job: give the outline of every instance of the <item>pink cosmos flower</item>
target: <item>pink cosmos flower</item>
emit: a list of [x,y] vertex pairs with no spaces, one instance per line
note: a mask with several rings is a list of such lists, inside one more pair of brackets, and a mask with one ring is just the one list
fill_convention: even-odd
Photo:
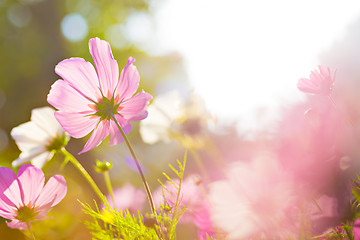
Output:
[[[205,193],[205,188],[202,187],[199,182],[200,177],[196,175],[192,175],[184,179],[181,186],[180,197],[181,201],[180,204],[180,208],[186,209],[184,215],[179,219],[179,223],[186,224],[192,224],[197,227],[198,237],[199,240],[207,239],[207,235],[211,236],[214,234],[214,230],[213,225],[211,219],[210,210],[210,206],[207,200]],[[175,186],[167,182],[164,186],[166,187],[167,191],[161,187],[156,190],[153,195],[155,204],[157,205],[159,210],[161,204],[165,204],[165,200],[169,207],[173,207],[175,203],[176,197],[178,190]],[[179,180],[173,179],[174,184],[179,184]]]
[[43,172],[38,168],[30,164],[26,164],[19,167],[18,176],[10,169],[6,167],[0,167],[0,216],[12,221],[6,223],[9,227],[24,230],[22,229],[27,229],[27,222],[30,224],[34,221],[43,219],[52,207],[58,204],[65,196],[67,191],[67,187],[65,179],[60,175],[55,175],[49,179],[44,187],[45,179]]
[[324,95],[326,96],[330,94],[335,80],[336,70],[334,73],[332,78],[331,76],[330,67],[326,68],[322,66],[317,66],[319,67],[319,71],[315,70],[311,72],[310,77],[310,79],[302,78],[298,80],[298,82],[297,86],[300,91],[307,93],[315,94],[320,95]]
[[134,95],[138,88],[140,79],[139,73],[133,63],[135,59],[130,57],[119,78],[119,70],[117,62],[113,57],[109,43],[98,38],[93,38],[89,40],[90,52],[93,58],[96,70],[90,63],[81,58],[72,58],[64,60],[55,67],[56,73],[63,78],[58,80],[52,85],[48,98],[48,102],[53,106],[60,110],[54,113],[56,118],[65,131],[75,138],[81,138],[92,132],[91,136],[80,153],[86,152],[96,147],[110,134],[110,145],[115,145],[120,143],[124,140],[111,115],[115,116],[125,134],[128,134],[132,128],[130,121],[138,121],[147,117],[147,112],[146,108],[152,97],[151,95],[142,91]]
[[116,209],[120,209],[124,211],[128,210],[132,214],[137,214],[137,212],[141,210],[146,200],[146,196],[143,190],[135,188],[134,186],[129,183],[126,183],[125,185],[120,188],[115,189],[113,194],[114,194],[115,203],[114,205],[111,198],[109,194],[107,197],[110,205],[111,206]]

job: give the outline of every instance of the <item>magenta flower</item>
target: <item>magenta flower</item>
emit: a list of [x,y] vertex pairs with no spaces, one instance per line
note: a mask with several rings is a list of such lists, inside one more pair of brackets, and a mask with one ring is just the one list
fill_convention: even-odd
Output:
[[315,70],[311,72],[310,77],[310,79],[302,78],[298,80],[298,82],[297,86],[300,91],[307,93],[315,94],[320,95],[324,95],[326,96],[330,94],[335,80],[336,70],[334,73],[332,78],[331,76],[330,67],[326,68],[322,66],[317,66],[319,67],[319,71]]
[[48,98],[48,102],[60,111],[55,112],[55,116],[65,131],[75,138],[81,138],[92,132],[90,137],[83,149],[79,154],[90,150],[98,146],[110,133],[110,145],[115,145],[124,141],[122,135],[110,115],[114,115],[126,135],[130,132],[132,128],[130,121],[138,121],[147,117],[147,112],[146,108],[152,97],[151,95],[142,91],[134,95],[138,88],[140,79],[139,73],[132,63],[136,60],[130,56],[119,78],[119,70],[117,62],[113,57],[109,43],[98,38],[93,38],[89,40],[90,52],[94,60],[96,72],[92,64],[81,58],[72,58],[64,60],[56,66],[55,71],[63,79],[57,80],[52,86]]
[[67,191],[66,180],[60,175],[55,175],[49,179],[44,187],[45,179],[42,170],[30,164],[26,164],[19,167],[18,176],[10,169],[6,167],[0,167],[0,216],[12,221],[6,223],[9,227],[23,230],[27,228],[27,223],[31,224],[31,222],[45,218],[45,217],[51,208],[56,205],[65,197]]

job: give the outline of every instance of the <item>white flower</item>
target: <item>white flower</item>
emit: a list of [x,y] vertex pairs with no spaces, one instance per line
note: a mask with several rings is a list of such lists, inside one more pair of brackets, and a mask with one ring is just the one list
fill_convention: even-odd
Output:
[[14,160],[12,164],[14,168],[26,162],[31,161],[32,164],[39,168],[43,167],[45,163],[51,159],[56,151],[57,150],[66,145],[70,137],[62,128],[55,118],[54,115],[55,110],[49,107],[38,108],[33,109],[31,115],[31,120],[12,129],[11,135],[22,152],[18,159]]
[[203,103],[201,99],[193,94],[191,94],[187,102],[185,104],[177,91],[172,91],[165,94],[155,97],[152,104],[148,108],[148,117],[140,122],[140,133],[143,141],[149,144],[155,143],[159,141],[168,142],[173,138],[178,139],[182,144],[187,145],[190,140],[192,145],[194,142],[199,142],[204,128],[207,124],[209,118],[209,114],[206,111]]
[[253,236],[262,235],[276,239],[280,239],[284,231],[289,231],[288,223],[286,216],[286,211],[293,203],[292,190],[290,180],[277,165],[272,159],[262,159],[262,161],[255,161],[251,163],[244,163],[240,162],[228,169],[227,179],[215,182],[210,185],[210,190],[209,199],[212,207],[211,212],[211,216],[214,224],[228,233],[228,239],[247,239]]

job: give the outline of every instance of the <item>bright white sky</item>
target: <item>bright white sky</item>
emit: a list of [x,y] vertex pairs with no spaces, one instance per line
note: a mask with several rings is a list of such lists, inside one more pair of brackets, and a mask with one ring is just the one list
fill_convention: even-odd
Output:
[[155,23],[158,45],[164,51],[178,51],[184,58],[186,69],[193,88],[204,98],[209,110],[223,119],[236,120],[248,127],[255,127],[254,121],[257,109],[262,106],[269,110],[269,115],[276,115],[279,106],[301,99],[302,95],[296,88],[297,79],[309,76],[310,71],[317,67],[319,53],[327,50],[334,41],[341,39],[346,30],[347,25],[355,21],[360,15],[360,0],[354,0],[304,0],[300,1],[284,0],[253,0],[249,1],[223,0],[166,0],[168,1],[154,1]]

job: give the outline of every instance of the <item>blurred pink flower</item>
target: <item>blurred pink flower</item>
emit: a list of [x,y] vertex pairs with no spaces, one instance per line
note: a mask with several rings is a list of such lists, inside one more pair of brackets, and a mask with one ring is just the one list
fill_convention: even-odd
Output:
[[142,91],[134,95],[138,88],[140,79],[139,73],[133,63],[135,59],[130,57],[119,78],[119,70],[117,62],[113,57],[109,43],[98,38],[93,38],[89,40],[90,52],[94,60],[96,72],[92,64],[81,58],[72,58],[64,60],[55,67],[55,72],[63,78],[58,80],[52,85],[48,98],[48,102],[60,111],[55,112],[55,116],[65,131],[75,138],[81,138],[92,132],[91,136],[80,153],[86,152],[96,147],[110,134],[110,145],[115,145],[125,141],[111,116],[112,113],[119,123],[125,134],[128,134],[132,128],[130,121],[138,121],[147,117],[147,112],[146,108],[152,97],[151,95]]
[[[189,176],[183,180],[181,187],[180,196],[181,202],[179,207],[187,208],[187,210],[181,219],[182,222],[190,222],[194,211],[195,211],[200,207],[202,207],[204,200],[200,186],[196,182],[198,178],[197,176]],[[160,204],[164,204],[165,199],[171,208],[175,205],[176,195],[178,191],[175,186],[169,183],[166,183],[165,186],[167,190],[166,190],[161,187],[156,190],[153,195],[155,205],[160,206]],[[179,180],[175,179],[172,181],[176,184],[179,184]]]
[[12,221],[6,223],[9,227],[24,230],[22,229],[27,229],[27,222],[30,224],[34,221],[43,219],[52,207],[56,205],[65,197],[67,191],[66,180],[60,175],[55,175],[49,179],[44,187],[45,179],[42,170],[30,164],[26,164],[19,167],[18,176],[10,169],[6,167],[0,167],[0,216]]
[[262,235],[272,239],[280,239],[282,235],[291,234],[291,222],[287,216],[288,209],[292,207],[295,199],[292,190],[291,178],[285,174],[274,160],[261,158],[249,163],[238,162],[228,168],[227,175],[227,179],[215,182],[210,185],[209,199],[211,207],[211,215],[213,224],[223,230],[228,234],[226,239],[248,239],[252,237],[256,238]]
[[113,193],[114,195],[115,203],[114,205],[110,196],[107,196],[110,206],[111,206],[115,209],[120,209],[124,211],[128,209],[131,214],[136,214],[138,213],[136,212],[141,210],[146,200],[146,196],[143,190],[138,189],[136,188],[132,185],[128,183],[125,184],[125,185],[120,188],[116,188]]
[[211,206],[205,201],[203,201],[203,206],[202,208],[198,208],[194,215],[194,223],[195,225],[198,229],[198,240],[205,240],[209,239],[207,237],[215,236],[215,229],[213,225],[213,223],[211,219]]
[[335,80],[336,70],[334,73],[333,77],[331,77],[330,67],[326,68],[322,66],[317,66],[319,67],[319,71],[315,70],[311,72],[310,77],[310,79],[302,78],[298,80],[298,82],[297,86],[300,91],[307,93],[315,94],[320,95],[324,95],[326,96],[330,94]]
[[[212,222],[210,216],[210,207],[205,197],[205,187],[203,190],[201,185],[198,183],[199,177],[195,175],[189,176],[183,180],[181,187],[180,196],[181,202],[179,207],[187,210],[178,222],[187,224],[185,223],[193,224],[197,227],[198,231],[198,239],[206,239],[206,235],[207,233],[210,237],[213,232],[213,227]],[[164,204],[164,199],[169,205],[169,207],[173,207],[175,203],[176,195],[178,190],[172,184],[166,183],[165,186],[168,191],[165,190],[161,187],[155,191],[153,195],[155,204],[160,208],[160,204]],[[177,184],[180,182],[177,180],[172,180]]]

